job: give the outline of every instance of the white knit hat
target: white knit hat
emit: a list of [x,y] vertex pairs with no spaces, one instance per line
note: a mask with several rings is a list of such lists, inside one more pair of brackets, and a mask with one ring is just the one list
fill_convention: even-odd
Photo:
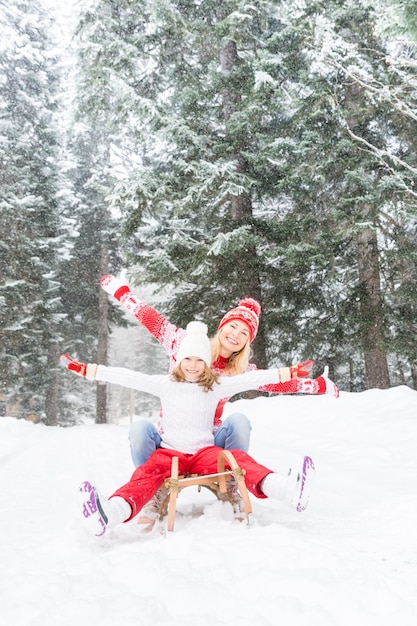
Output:
[[207,326],[205,323],[197,321],[188,322],[186,329],[186,333],[179,347],[176,357],[177,365],[186,357],[198,357],[204,360],[209,369],[211,365],[211,345],[207,333]]

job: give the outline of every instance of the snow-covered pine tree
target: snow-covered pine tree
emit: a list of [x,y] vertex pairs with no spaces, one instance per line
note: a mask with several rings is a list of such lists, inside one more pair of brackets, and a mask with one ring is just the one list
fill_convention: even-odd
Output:
[[0,295],[1,391],[8,402],[7,409],[17,416],[38,420],[45,420],[47,424],[56,424],[58,419],[58,347],[62,325],[57,274],[63,224],[60,217],[58,195],[60,189],[58,140],[59,136],[56,119],[58,72],[52,42],[48,37],[50,23],[37,2],[22,1],[16,4],[1,2],[0,7],[0,20],[2,32],[0,50],[0,106],[1,110],[0,133],[1,192],[0,207],[0,224],[2,236],[0,262]]
[[[366,387],[389,387],[388,362],[397,351],[395,338],[399,330],[399,319],[390,304],[400,283],[394,274],[402,256],[404,242],[399,235],[415,215],[415,152],[412,148],[415,128],[416,91],[409,88],[415,84],[415,44],[398,37],[393,22],[366,2],[356,3],[329,2],[325,7],[313,2],[315,11],[301,14],[293,26],[299,40],[298,49],[287,48],[286,67],[298,68],[293,76],[298,102],[297,112],[287,127],[287,168],[282,186],[293,185],[294,208],[290,216],[306,234],[305,239],[312,248],[310,269],[305,281],[306,286],[321,281],[319,307],[313,305],[306,329],[309,345],[322,346],[323,357],[333,356],[336,362],[349,357],[357,374],[360,366],[366,371]],[[396,367],[391,365],[394,381]],[[295,63],[303,57],[304,65]],[[299,98],[301,84],[305,90]],[[289,96],[294,93],[288,84]]]
[[[116,320],[122,324],[122,314],[114,307],[108,307],[108,297],[99,285],[100,277],[111,271],[116,272],[120,265],[117,240],[114,234],[115,218],[111,215],[106,198],[111,184],[108,162],[109,147],[103,137],[103,133],[84,123],[81,128],[76,123],[71,131],[70,147],[74,161],[74,167],[71,175],[74,192],[75,204],[72,210],[72,217],[74,221],[74,235],[68,257],[62,265],[62,301],[66,312],[68,325],[62,350],[83,361],[107,364],[109,325]],[[95,385],[95,400],[92,387],[90,392],[80,380],[67,382],[68,388],[66,396],[72,398],[74,390],[82,387],[84,400],[86,392],[91,402],[83,402],[82,414],[94,414],[96,423],[105,423],[107,419],[107,394],[105,385]]]
[[[72,245],[63,268],[63,290],[62,297],[69,323],[68,331],[65,338],[65,350],[81,360],[106,364],[108,357],[108,340],[111,325],[116,321],[124,326],[121,312],[114,306],[108,306],[108,297],[99,285],[100,277],[111,271],[115,273],[120,269],[119,242],[115,227],[119,217],[110,210],[108,197],[114,184],[113,155],[113,129],[109,121],[112,115],[112,105],[108,102],[103,108],[91,106],[90,92],[84,88],[86,79],[82,48],[77,47],[76,40],[73,47],[76,58],[74,70],[74,95],[68,133],[68,145],[73,161],[71,176],[75,200],[71,215],[74,222]],[[89,393],[83,385],[83,402],[80,410],[82,414],[94,415],[96,423],[104,423],[108,420],[107,385],[97,384]],[[82,388],[79,381],[66,382],[69,386],[66,397],[73,412],[74,406],[74,390]],[[90,401],[85,402],[85,392]]]

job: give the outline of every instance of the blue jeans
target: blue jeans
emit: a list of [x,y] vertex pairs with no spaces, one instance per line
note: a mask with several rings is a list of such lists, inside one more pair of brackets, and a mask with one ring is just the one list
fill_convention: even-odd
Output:
[[[161,437],[158,430],[154,424],[146,420],[140,420],[133,423],[130,428],[129,435],[129,439],[133,464],[137,467],[145,463],[150,456],[161,445]],[[251,427],[249,419],[243,414],[239,413],[235,413],[228,416],[214,434],[214,445],[226,449],[238,449],[247,452],[249,448],[250,435]]]

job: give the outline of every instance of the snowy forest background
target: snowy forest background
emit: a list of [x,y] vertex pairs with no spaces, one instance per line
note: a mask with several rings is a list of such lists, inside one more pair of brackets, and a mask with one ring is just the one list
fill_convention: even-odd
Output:
[[346,392],[404,384],[417,390],[417,243],[417,1],[297,0],[293,2],[228,0],[91,0],[80,2],[44,0],[0,0],[0,346],[0,413],[52,424],[70,425],[90,414],[99,424],[128,411],[143,415],[152,410],[152,398],[87,385],[58,368],[59,353],[67,352],[81,360],[124,365],[152,373],[166,370],[164,352],[139,326],[131,326],[98,285],[102,274],[123,272],[138,294],[180,326],[195,317],[206,321],[212,334],[222,314],[246,294],[261,300],[264,312],[254,349],[257,366],[282,365],[312,357],[316,376],[327,363],[332,379]]

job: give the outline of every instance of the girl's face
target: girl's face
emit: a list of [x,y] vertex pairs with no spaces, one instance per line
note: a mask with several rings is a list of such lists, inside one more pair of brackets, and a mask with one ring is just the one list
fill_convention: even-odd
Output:
[[221,356],[228,358],[234,353],[242,350],[248,342],[250,338],[250,332],[247,324],[239,320],[232,320],[224,325],[219,332],[219,339],[221,347]]
[[203,374],[205,370],[206,364],[204,360],[198,357],[186,357],[181,361],[180,366],[180,370],[187,380],[191,381],[195,381],[199,379]]

